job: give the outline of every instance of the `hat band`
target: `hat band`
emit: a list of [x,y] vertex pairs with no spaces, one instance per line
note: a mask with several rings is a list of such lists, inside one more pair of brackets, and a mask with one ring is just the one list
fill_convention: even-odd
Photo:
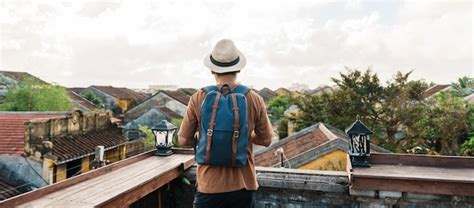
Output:
[[218,61],[213,58],[211,54],[210,56],[210,59],[213,64],[217,66],[224,67],[230,67],[235,65],[240,61],[240,57],[238,57],[233,61],[227,63],[221,62]]

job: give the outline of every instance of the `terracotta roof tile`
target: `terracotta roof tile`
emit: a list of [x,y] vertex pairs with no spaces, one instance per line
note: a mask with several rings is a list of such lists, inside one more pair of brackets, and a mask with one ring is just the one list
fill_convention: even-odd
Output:
[[126,88],[120,88],[109,86],[91,86],[116,98],[123,99],[132,99],[138,102],[145,99],[146,97],[144,94],[136,92],[130,89]]
[[76,135],[69,135],[62,137],[56,138],[53,140],[53,144],[52,155],[58,157],[56,163],[60,163],[71,160],[94,154],[96,146],[104,146],[106,150],[119,146],[127,142],[127,138],[120,133],[117,129],[106,129],[102,130],[95,130],[88,132],[84,134]]
[[25,127],[24,123],[31,120],[38,119],[48,118],[63,117],[66,113],[40,113],[25,112],[21,113],[0,113],[0,155],[20,155],[24,153],[24,137]]

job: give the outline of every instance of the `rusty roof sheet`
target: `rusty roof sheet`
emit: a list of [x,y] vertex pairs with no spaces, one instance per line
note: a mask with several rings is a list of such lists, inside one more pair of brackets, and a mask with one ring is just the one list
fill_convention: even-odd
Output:
[[449,85],[437,85],[433,86],[429,88],[422,93],[422,96],[425,98],[427,98],[447,88],[451,86]]
[[102,130],[95,130],[88,132],[84,134],[76,135],[69,135],[53,139],[53,144],[52,155],[57,157],[56,164],[60,164],[68,161],[84,157],[95,153],[95,147],[100,146],[104,146],[105,150],[113,148],[121,145],[127,142],[127,138],[120,133],[117,129],[104,129]]
[[171,97],[179,102],[184,103],[182,104],[187,105],[189,101],[190,97],[182,92],[177,90],[178,91],[160,91]]
[[137,102],[144,100],[146,97],[144,94],[136,92],[130,89],[121,87],[120,88],[116,87],[108,86],[95,86],[95,85],[91,87],[93,87],[116,98],[123,99],[132,99],[136,101]]
[[82,106],[90,110],[96,109],[97,108],[94,104],[89,101],[85,99],[80,96],[75,92],[71,90],[69,90],[68,93],[69,97],[73,100],[78,103]]
[[20,190],[16,189],[16,187],[8,182],[0,178],[0,201],[13,197],[22,193]]
[[24,136],[26,127],[25,127],[24,123],[31,120],[38,119],[52,118],[61,117],[65,116],[65,113],[61,112],[56,113],[54,112],[49,113],[21,112],[10,113],[2,112],[0,115],[0,155],[20,155],[24,153]]

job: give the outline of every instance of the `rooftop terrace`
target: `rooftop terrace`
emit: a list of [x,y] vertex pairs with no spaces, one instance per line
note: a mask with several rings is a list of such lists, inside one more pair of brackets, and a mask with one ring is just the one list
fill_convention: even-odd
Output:
[[[370,158],[371,168],[348,168],[349,172],[333,171],[297,170],[293,169],[264,167],[257,167],[257,175],[260,186],[257,196],[257,207],[400,207],[474,207],[474,158],[462,157],[441,157],[387,154],[372,154]],[[156,207],[165,207],[173,198],[166,197],[165,193],[178,189],[171,182],[178,180],[180,176],[186,175],[192,183],[195,179],[195,169],[193,157],[190,150],[178,150],[174,155],[167,157],[159,157],[153,156],[153,151],[142,154],[37,190],[20,195],[1,202],[0,207],[144,207],[142,203],[137,203],[151,197],[155,199]],[[177,190],[182,193],[182,198],[178,199],[181,207],[191,207],[193,187],[187,184],[187,188]]]

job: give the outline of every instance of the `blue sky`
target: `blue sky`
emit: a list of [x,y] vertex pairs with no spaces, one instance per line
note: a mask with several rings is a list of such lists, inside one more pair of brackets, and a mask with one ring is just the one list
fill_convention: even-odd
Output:
[[83,1],[46,1],[0,0],[0,69],[26,71],[39,76],[45,80],[67,86],[111,85],[138,88],[159,84],[172,84],[188,87],[199,87],[213,82],[210,72],[202,65],[202,59],[220,38],[231,38],[247,57],[248,65],[239,76],[242,83],[258,88],[269,87],[274,89],[281,86],[287,87],[294,83],[302,83],[312,88],[325,84],[332,84],[329,79],[344,71],[345,67],[363,69],[370,67],[384,80],[388,79],[398,70],[406,72],[414,69],[413,78],[447,84],[464,75],[473,76],[472,31],[472,1],[360,1],[252,1],[248,0],[234,1],[217,0],[203,1],[150,0],[142,1],[131,0]]

